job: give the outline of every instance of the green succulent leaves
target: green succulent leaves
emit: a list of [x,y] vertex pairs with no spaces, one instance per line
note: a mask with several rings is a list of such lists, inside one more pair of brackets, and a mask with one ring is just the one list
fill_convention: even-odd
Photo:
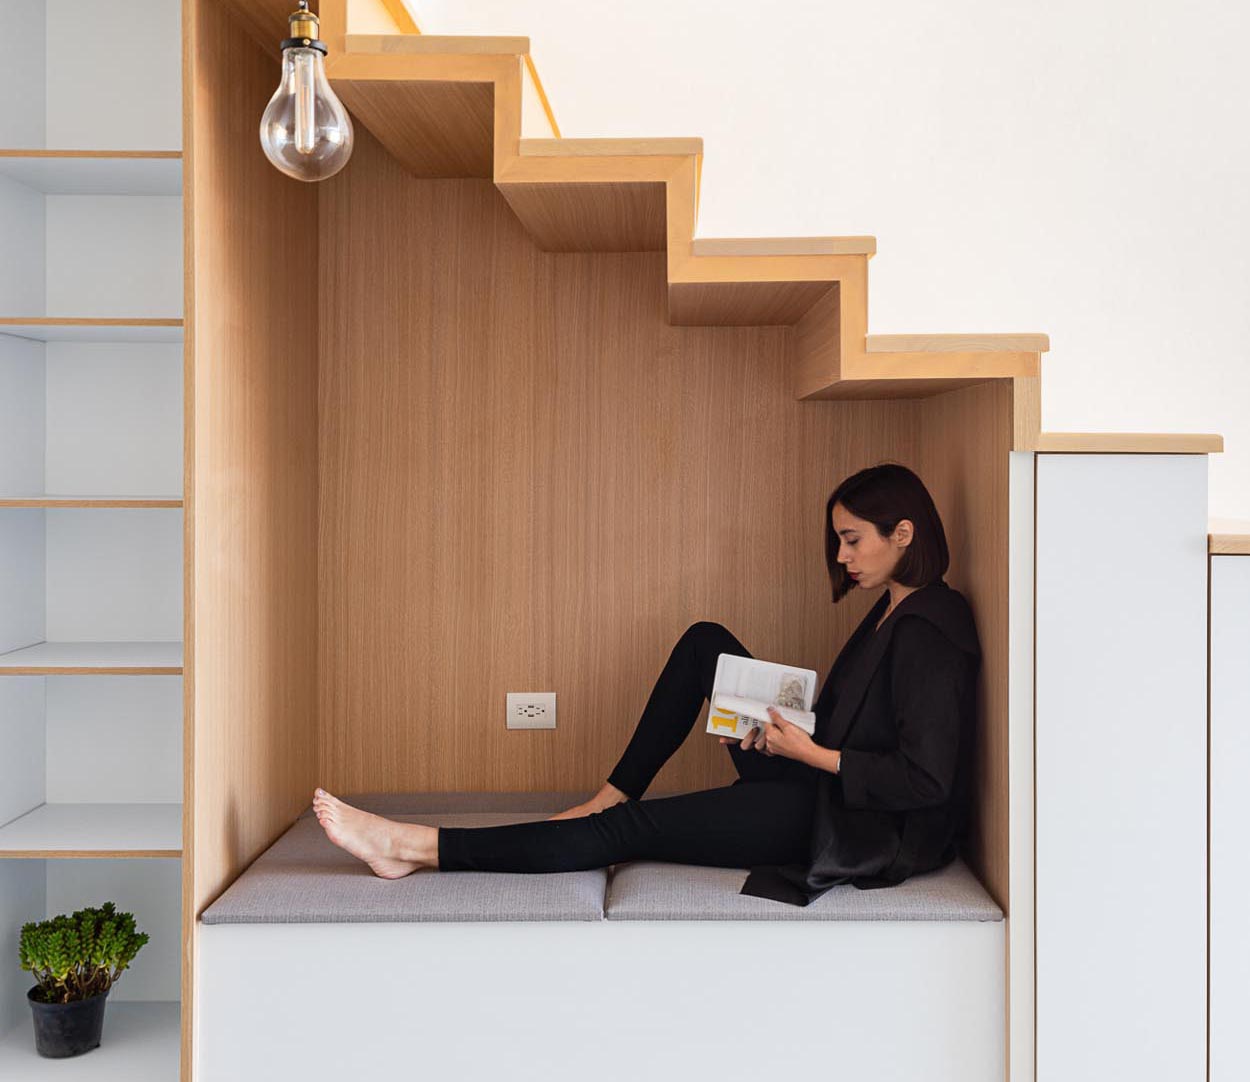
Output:
[[20,935],[19,954],[21,969],[32,973],[38,985],[42,1002],[65,1003],[85,999],[109,990],[149,938],[148,934],[137,931],[133,914],[117,912],[113,902],[105,902],[102,906],[85,908],[70,915],[61,915],[42,921],[23,924]]

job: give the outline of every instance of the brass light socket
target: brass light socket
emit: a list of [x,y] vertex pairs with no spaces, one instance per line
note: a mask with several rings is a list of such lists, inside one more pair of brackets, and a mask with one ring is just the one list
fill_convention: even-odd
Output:
[[305,8],[300,8],[289,15],[290,38],[314,40],[318,39],[319,23],[318,16]]

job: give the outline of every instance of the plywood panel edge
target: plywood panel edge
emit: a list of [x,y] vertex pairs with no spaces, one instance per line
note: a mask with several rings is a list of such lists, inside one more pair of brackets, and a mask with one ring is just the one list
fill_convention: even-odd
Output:
[[[1031,844],[1013,852],[1012,829],[1031,830],[1012,809],[1033,798],[1021,775],[1032,770],[1032,746],[1012,755],[1012,724],[1023,710],[1031,726],[1032,679],[1032,555],[1033,533],[1032,454],[1014,455],[1037,416],[1038,379],[1017,377],[955,389],[927,398],[920,404],[923,480],[929,486],[946,528],[952,561],[946,580],[967,597],[974,610],[983,656],[979,693],[975,801],[968,861],[1005,913],[1004,1046],[1008,1075],[1028,1081],[1032,1073],[1018,1069],[1032,1060],[1033,1045],[1031,866],[1012,868],[1015,860],[1032,860]],[[1012,881],[1024,894],[1015,898]]]
[[1011,379],[1013,437],[1012,438],[1012,451],[1032,451],[1038,446],[1041,423],[1041,375],[1030,377],[1017,376]]
[[181,66],[182,94],[182,122],[183,322],[183,646],[182,690],[183,694],[182,857],[180,872],[180,1045],[179,1076],[182,1082],[192,1082],[194,1075],[194,1046],[196,954],[194,869],[195,861],[195,597],[195,406],[195,206],[194,164],[195,160],[194,83],[198,38],[197,0],[181,0],[182,51]]
[[920,402],[922,423],[921,476],[930,489],[946,529],[951,561],[947,581],[966,596],[974,611],[983,654],[978,718],[977,811],[974,815],[970,862],[1005,913],[1010,913],[1008,850],[1008,823],[1009,563],[1010,452],[1013,448],[1013,390],[1009,381],[994,381],[945,392]]
[[255,124],[279,77],[278,61],[259,47],[232,7],[207,0],[184,0],[184,382],[184,592],[184,783],[182,1079],[195,1075],[197,914],[297,817],[315,780],[316,632],[316,324],[303,298],[315,289],[317,261],[315,230],[319,187],[293,181],[274,170],[261,153]]

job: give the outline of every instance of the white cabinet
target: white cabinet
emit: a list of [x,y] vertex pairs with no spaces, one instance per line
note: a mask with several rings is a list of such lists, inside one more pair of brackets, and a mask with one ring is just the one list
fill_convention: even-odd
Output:
[[1205,1072],[1206,986],[1207,459],[1202,455],[1134,454],[1039,454],[1037,470],[1036,633],[1036,864],[1037,1082],[1098,1082],[1115,1077],[1147,1082],[1202,1078]]
[[1246,902],[1250,895],[1250,849],[1247,845],[1247,827],[1250,823],[1250,643],[1250,555],[1213,555],[1210,560],[1211,618],[1211,714],[1210,885],[1210,1082],[1237,1082],[1250,1076],[1250,1037],[1244,1020],[1250,999],[1250,927],[1246,919]]

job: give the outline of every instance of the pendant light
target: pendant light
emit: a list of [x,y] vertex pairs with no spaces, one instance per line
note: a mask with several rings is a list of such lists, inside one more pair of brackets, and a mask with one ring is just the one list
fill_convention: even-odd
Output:
[[308,0],[300,0],[299,8],[289,16],[290,36],[282,41],[282,79],[260,119],[260,140],[267,158],[280,171],[296,179],[311,182],[325,179],[340,171],[350,158],[353,142],[353,129],[349,115],[329,85],[324,68],[325,44],[318,39],[319,18],[308,9]]

